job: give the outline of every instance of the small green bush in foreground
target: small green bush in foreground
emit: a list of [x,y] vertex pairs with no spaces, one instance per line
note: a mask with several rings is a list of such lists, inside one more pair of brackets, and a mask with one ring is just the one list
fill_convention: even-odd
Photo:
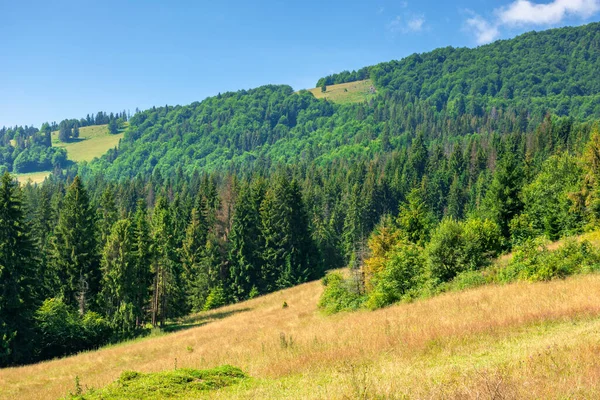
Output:
[[73,400],[110,399],[158,399],[178,397],[183,398],[193,398],[205,391],[218,389],[238,383],[247,377],[240,369],[229,365],[225,365],[212,369],[205,370],[185,369],[178,369],[145,374],[133,371],[124,371],[118,380],[102,389],[92,390],[85,394],[76,394],[67,398]]

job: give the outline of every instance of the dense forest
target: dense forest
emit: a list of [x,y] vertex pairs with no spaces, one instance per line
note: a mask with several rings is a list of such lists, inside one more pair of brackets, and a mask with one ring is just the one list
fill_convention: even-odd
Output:
[[[323,276],[327,270],[347,266],[357,272],[357,291],[378,288],[371,302],[379,307],[400,298],[410,290],[396,284],[420,275],[406,275],[406,260],[419,260],[439,283],[451,281],[460,272],[480,269],[493,257],[540,236],[554,239],[595,227],[600,219],[600,109],[592,101],[600,88],[598,79],[600,24],[535,33],[472,50],[442,50],[386,64],[388,68],[368,68],[379,92],[374,99],[364,103],[343,105],[315,99],[307,90],[296,93],[288,86],[269,86],[215,96],[191,105],[153,108],[132,115],[119,148],[88,164],[59,169],[43,184],[18,186],[7,172],[0,183],[0,326],[2,366],[42,360],[141,335],[182,315],[243,300]],[[521,70],[546,83],[549,75],[558,86],[580,85],[580,92],[534,93],[517,78],[509,98],[499,94]],[[546,71],[530,68],[542,42],[545,54],[556,55],[565,66],[577,64],[577,73],[554,73],[552,62]],[[476,82],[495,79],[497,92],[470,93]],[[395,286],[386,285],[385,273],[394,275]],[[449,90],[447,97],[435,98],[428,94]],[[501,69],[491,54],[504,60]],[[436,76],[433,70],[455,71]],[[446,60],[469,64],[467,69]],[[406,81],[420,88],[408,90]]]

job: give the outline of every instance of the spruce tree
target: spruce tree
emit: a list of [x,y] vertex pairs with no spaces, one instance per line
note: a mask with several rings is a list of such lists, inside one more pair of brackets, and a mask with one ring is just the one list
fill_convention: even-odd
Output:
[[79,176],[77,176],[69,187],[62,203],[58,223],[55,229],[54,239],[52,245],[52,262],[54,271],[59,279],[58,294],[62,294],[66,303],[71,306],[77,307],[82,315],[90,307],[94,307],[99,289],[100,273],[99,267],[100,259],[98,252],[95,212],[91,209],[88,195]]
[[133,288],[132,302],[137,319],[136,323],[139,327],[143,323],[145,315],[145,307],[149,300],[149,293],[153,277],[151,269],[152,259],[150,229],[145,200],[138,200],[136,213],[133,218],[133,241],[132,245],[133,259],[133,272],[136,284]]
[[261,262],[261,248],[263,241],[261,234],[260,205],[264,197],[264,185],[260,182],[252,185],[246,184],[242,186],[236,201],[230,238],[230,251],[229,255],[230,265],[230,284],[233,297],[238,300],[247,299],[253,289],[257,290],[260,278]]
[[299,186],[295,180],[290,183],[286,176],[282,174],[276,178],[274,185],[268,190],[261,205],[261,229],[264,240],[263,261],[261,274],[262,290],[266,292],[304,282],[311,276],[311,268],[319,269],[316,263],[318,259],[317,249],[312,241],[307,216],[302,199]]
[[172,226],[171,210],[164,196],[159,196],[153,213],[152,222],[153,252],[154,259],[153,266],[154,281],[153,286],[152,323],[155,327],[159,322],[163,326],[167,318],[177,316],[184,308],[182,303],[183,297],[183,293],[180,281],[181,275],[175,247]]
[[204,305],[204,300],[207,294],[205,284],[206,279],[201,273],[201,261],[202,263],[207,239],[208,229],[205,216],[199,209],[193,207],[190,222],[188,225],[182,247],[183,280],[186,290],[186,312],[201,310]]
[[107,187],[104,191],[100,200],[100,204],[98,210],[98,222],[100,234],[100,242],[103,246],[111,233],[113,224],[118,220],[118,213],[113,193],[114,189],[111,187]]
[[103,250],[102,259],[102,267],[103,277],[102,294],[106,312],[110,318],[114,328],[123,337],[130,336],[136,327],[137,317],[134,312],[135,288],[138,284],[135,272],[135,254],[132,241],[134,240],[133,227],[129,219],[123,219],[114,224]]
[[523,182],[522,179],[522,168],[515,154],[511,151],[507,151],[499,162],[484,201],[484,207],[488,217],[498,224],[504,237],[509,239],[510,235],[509,225],[510,221],[522,211],[523,205],[520,195]]
[[0,367],[19,362],[26,361],[30,355],[32,335],[32,313],[36,305],[34,301],[36,289],[34,282],[36,278],[34,248],[25,222],[20,190],[17,184],[7,172],[2,177],[0,185]]

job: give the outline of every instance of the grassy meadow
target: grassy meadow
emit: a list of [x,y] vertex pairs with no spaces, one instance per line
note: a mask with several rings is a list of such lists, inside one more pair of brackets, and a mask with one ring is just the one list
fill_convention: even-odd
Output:
[[42,183],[50,174],[52,172],[48,171],[40,171],[42,172],[22,173],[13,175],[17,178],[19,182],[23,184],[28,182],[29,181],[34,184]]
[[[124,136],[123,132],[113,135],[109,134],[108,129],[108,125],[94,125],[80,128],[80,133],[79,138],[67,143],[60,142],[58,138],[58,131],[52,132],[52,146],[64,148],[67,150],[67,158],[75,162],[90,161],[97,157],[101,157],[110,149],[118,146],[119,140]],[[21,183],[25,183],[30,180],[33,183],[42,183],[46,177],[50,175],[50,171],[40,171],[40,172],[13,174]]]
[[58,131],[52,132],[52,144],[56,147],[61,147],[66,149],[68,159],[75,162],[90,161],[95,158],[103,155],[110,149],[118,146],[119,140],[123,137],[123,133],[119,133],[114,135],[109,134],[108,129],[108,125],[97,125],[80,128],[79,138],[67,143],[60,142],[58,138]]
[[373,84],[369,78],[368,80],[359,81],[334,85],[330,85],[326,87],[326,92],[322,92],[321,87],[310,89],[309,90],[317,99],[325,98],[331,101],[342,104],[362,102],[374,96],[371,92],[371,88]]
[[210,393],[195,393],[191,398],[203,397],[244,399],[271,398],[329,399],[368,398],[429,399],[487,399],[598,398],[600,394],[600,301],[600,275],[583,275],[544,283],[519,283],[507,285],[490,285],[378,310],[324,316],[316,307],[322,288],[321,282],[312,282],[235,305],[191,316],[180,323],[176,332],[138,340],[35,365],[0,370],[0,398],[39,399],[59,398],[74,392],[76,376],[82,388],[102,388],[114,381],[126,370],[148,373],[186,368],[205,369],[227,364],[241,368],[250,378],[239,383]]

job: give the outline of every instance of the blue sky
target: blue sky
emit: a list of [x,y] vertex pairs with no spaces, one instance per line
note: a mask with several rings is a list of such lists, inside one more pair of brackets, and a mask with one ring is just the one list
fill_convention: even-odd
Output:
[[0,38],[0,125],[39,125],[43,122],[82,117],[91,112],[144,109],[156,105],[187,104],[221,92],[250,88],[266,84],[288,84],[297,89],[313,87],[319,77],[347,69],[353,69],[445,46],[476,46],[531,30],[570,25],[577,25],[600,20],[600,0],[467,0],[445,1],[336,0],[192,1],[27,1],[0,0],[0,16],[2,23]]

